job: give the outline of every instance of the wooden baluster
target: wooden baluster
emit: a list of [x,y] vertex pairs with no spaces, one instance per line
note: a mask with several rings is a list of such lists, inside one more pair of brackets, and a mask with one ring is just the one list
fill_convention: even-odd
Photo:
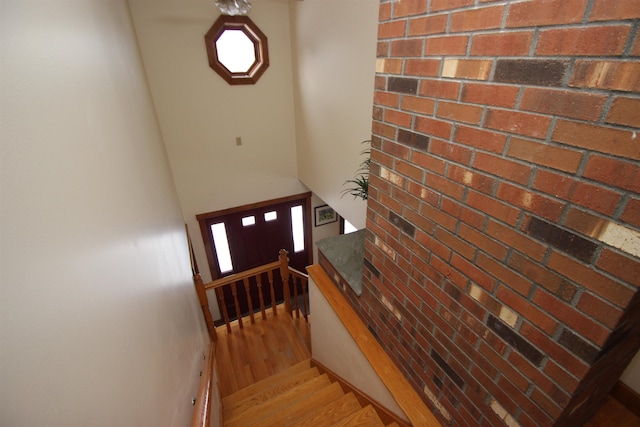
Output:
[[222,311],[223,316],[227,330],[228,333],[231,333],[230,321],[226,305],[224,300],[224,296],[223,291],[221,287],[219,287],[215,289],[215,290],[219,305],[219,307]]
[[302,278],[302,288],[303,310],[303,315],[305,320],[308,324],[308,313],[309,313],[307,301],[308,285],[308,279],[304,278],[303,280]]
[[201,307],[204,317],[206,325],[210,338],[213,342],[217,341],[217,335],[216,331],[209,307],[208,299],[206,293],[202,279],[200,274],[194,274],[194,283],[196,291]]
[[292,276],[293,287],[294,293],[295,308],[296,314],[296,318],[298,318],[299,320],[300,314],[299,306],[298,293],[298,287],[299,279],[294,276]]
[[264,298],[262,288],[262,275],[258,274],[256,277],[260,306],[261,311],[263,320],[266,320],[266,314],[264,302]]
[[249,309],[250,319],[251,323],[254,324],[255,322],[252,304],[252,301],[250,293],[250,287],[249,278],[244,278],[244,285]]
[[242,314],[240,310],[240,307],[237,295],[237,284],[235,281],[231,283],[231,287],[234,300],[235,307],[239,328],[243,330]]
[[273,271],[271,270],[267,272],[270,290],[271,299],[272,307],[272,311],[274,316],[277,316],[277,308],[276,303],[274,286],[273,281]]
[[291,299],[289,283],[289,268],[288,264],[289,260],[287,256],[288,252],[284,249],[279,250],[280,270],[283,286],[283,291],[284,295],[285,307],[286,312],[290,315],[292,314]]

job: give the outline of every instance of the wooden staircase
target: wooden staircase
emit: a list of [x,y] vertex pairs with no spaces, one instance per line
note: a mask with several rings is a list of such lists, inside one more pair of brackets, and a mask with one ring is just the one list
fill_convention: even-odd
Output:
[[346,392],[338,382],[331,381],[328,375],[320,372],[319,368],[311,366],[310,360],[306,360],[287,369],[238,391],[222,399],[223,417],[224,427],[311,426],[317,427],[332,426],[346,427],[351,426],[400,426],[395,421],[385,424],[372,405],[359,399],[351,392]]

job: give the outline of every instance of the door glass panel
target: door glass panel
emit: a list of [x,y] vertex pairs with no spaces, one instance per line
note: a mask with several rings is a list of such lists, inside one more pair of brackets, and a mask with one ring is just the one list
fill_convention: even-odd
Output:
[[294,248],[293,246],[294,252],[299,252],[305,249],[304,241],[303,210],[301,205],[291,207],[291,220]]
[[266,221],[272,221],[277,219],[277,213],[276,211],[272,211],[270,212],[266,212],[264,215],[265,222]]
[[250,216],[242,218],[242,225],[246,227],[247,226],[256,224],[255,223],[255,216]]
[[233,270],[232,259],[231,261],[230,250],[227,235],[226,228],[224,223],[211,224],[211,228],[219,267],[222,274]]

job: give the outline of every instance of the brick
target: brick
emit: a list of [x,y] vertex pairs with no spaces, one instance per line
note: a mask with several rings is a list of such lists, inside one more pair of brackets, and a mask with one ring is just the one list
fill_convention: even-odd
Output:
[[431,0],[430,10],[431,12],[438,11],[454,9],[472,5],[474,2],[474,0]]
[[589,21],[619,20],[640,18],[640,3],[635,0],[618,0],[614,2],[607,0],[595,0],[593,7],[589,16]]
[[508,265],[513,269],[529,279],[538,285],[544,288],[556,296],[567,302],[571,302],[577,291],[577,287],[573,284],[559,276],[549,269],[545,268],[539,264],[516,252],[514,252],[509,256]]
[[578,87],[598,89],[607,89],[632,92],[640,92],[640,63],[636,61],[632,62],[616,61],[577,60],[570,81],[569,85],[573,87]]
[[393,2],[393,16],[396,18],[400,17],[404,17],[412,15],[422,14],[426,12],[427,8],[427,0],[413,0],[409,2],[405,1],[397,2]]
[[444,175],[445,171],[445,163],[443,160],[426,153],[416,152],[411,153],[411,161],[415,164],[424,168],[432,172]]
[[558,326],[558,322],[549,315],[545,313],[521,295],[504,286],[499,286],[496,292],[496,297],[503,303],[512,309],[522,317],[549,335],[552,335]]
[[520,233],[511,228],[491,220],[487,223],[486,230],[487,235],[517,250],[535,260],[540,262],[546,254],[546,250],[545,246],[528,236]]
[[623,312],[619,309],[588,292],[583,292],[576,306],[580,310],[588,316],[598,321],[610,329],[614,328],[622,316]]
[[[397,143],[394,141],[385,140],[383,143],[382,148],[383,151],[386,155],[406,160],[410,158],[410,152],[409,148],[404,145],[409,145],[408,143],[402,144]],[[398,129],[398,142],[402,142],[407,140],[408,136],[404,136],[409,132],[403,129]],[[384,162],[385,165],[389,166],[389,168],[393,168],[394,163],[395,159],[389,159],[389,162]],[[377,153],[376,156],[377,159]]]
[[[416,212],[409,210],[405,210],[404,214],[405,218],[421,230],[426,233],[433,233],[435,226],[435,222],[428,218],[422,217]],[[409,188],[412,188],[413,186],[420,187],[413,183],[409,183]]]
[[416,94],[417,91],[418,81],[417,79],[407,78],[393,77],[389,77],[387,81],[387,90],[391,92],[398,92],[412,94]]
[[574,146],[617,156],[640,160],[640,145],[636,140],[635,132],[600,126],[564,120],[558,120],[552,135],[552,140],[558,142],[568,144]]
[[411,36],[425,35],[436,34],[445,32],[448,19],[448,14],[440,14],[438,15],[431,15],[414,18],[409,21],[408,35]]
[[420,97],[408,96],[403,96],[400,108],[403,110],[428,115],[432,115],[434,111],[435,101],[431,99],[428,99]]
[[509,110],[495,109],[490,109],[486,111],[485,122],[485,126],[489,128],[529,137],[544,139],[551,123],[550,117]]
[[446,121],[424,117],[416,117],[415,119],[414,128],[416,131],[427,134],[433,136],[445,139],[449,139],[452,129],[452,124]]
[[391,17],[391,8],[392,4],[390,3],[381,3],[379,6],[379,21],[381,22],[389,20]]
[[539,35],[535,54],[541,56],[617,56],[623,53],[627,39],[631,29],[631,25],[620,25],[618,26],[605,26],[570,28],[560,29],[543,30]]
[[[538,288],[532,298],[532,302],[557,319],[563,324],[568,326],[597,345],[602,346],[609,335],[609,330],[595,322],[574,308],[562,301],[552,296],[542,289]],[[574,351],[578,357],[582,357]],[[586,360],[589,363],[593,362]]]
[[400,98],[398,94],[384,91],[374,91],[374,103],[378,105],[389,106],[387,107],[397,108],[399,104],[399,100]]
[[569,193],[567,199],[580,205],[609,216],[613,214],[621,200],[621,194],[605,187],[594,185],[584,182],[577,181],[573,184]]
[[385,122],[396,125],[404,127],[411,127],[412,116],[404,112],[396,111],[398,110],[386,109],[384,115]]
[[403,190],[396,187],[392,189],[392,194],[391,196],[393,200],[395,200],[402,205],[414,210],[418,209],[420,201],[408,192]]
[[484,355],[498,370],[501,374],[509,379],[513,384],[517,386],[519,390],[524,392],[529,385],[529,381],[501,356],[485,343],[481,342],[479,349],[480,353]]
[[513,137],[515,138],[511,139],[507,153],[508,156],[533,163],[572,173],[578,172],[577,171],[582,159],[582,153],[566,148]]
[[457,200],[461,200],[463,196],[464,191],[464,187],[452,181],[442,178],[441,176],[432,174],[427,172],[425,178],[425,182],[430,186],[435,189],[441,193],[450,197]]
[[613,102],[609,110],[606,120],[607,123],[630,126],[640,128],[640,114],[637,113],[640,111],[640,98],[616,97]]
[[445,244],[454,251],[466,258],[470,260],[473,259],[475,252],[475,248],[455,236],[451,233],[440,228],[437,228],[435,235],[436,239]]
[[472,38],[472,43],[470,53],[476,56],[525,56],[529,54],[534,34],[533,30],[532,31],[521,32],[474,34]]
[[486,325],[502,338],[506,342],[521,354],[535,365],[539,366],[542,362],[544,355],[537,349],[510,328],[505,325],[499,320],[493,316],[490,315]]
[[454,253],[452,256],[450,265],[455,268],[471,280],[491,293],[495,286],[495,280],[474,264]]
[[500,85],[466,82],[463,86],[461,96],[463,102],[495,106],[509,108],[515,107],[519,91],[519,88],[515,86]]
[[379,90],[385,90],[386,88],[386,77],[384,76],[376,75],[374,79],[374,89]]
[[640,199],[635,198],[631,198],[627,203],[623,212],[620,218],[624,222],[637,226],[635,227],[640,227]]
[[374,121],[372,127],[372,133],[385,138],[394,139],[396,134],[396,128],[376,121]]
[[402,74],[402,68],[403,64],[402,60],[398,59],[382,58],[378,58],[376,61],[376,73],[381,74]]
[[424,174],[424,170],[410,163],[405,162],[401,161],[397,161],[395,171],[404,176],[415,181],[422,182]]
[[423,39],[405,39],[393,40],[391,43],[391,56],[398,57],[417,57],[421,56],[423,48]]
[[505,158],[499,157],[492,154],[477,152],[473,164],[474,167],[485,172],[502,177],[510,181],[524,185],[528,183],[530,176],[532,172],[532,168],[528,165]]
[[566,25],[574,23],[580,23],[584,15],[587,2],[587,0],[531,0],[512,4],[510,8],[506,24],[507,28],[553,25]]
[[[544,352],[551,359],[565,368],[573,375],[578,377],[582,377],[588,372],[588,365],[586,364],[567,350],[557,344],[548,337],[532,326],[524,323],[521,328],[521,335],[532,344]],[[547,360],[547,364],[551,361]]]
[[494,218],[512,225],[515,225],[519,216],[519,210],[492,197],[473,191],[468,191],[467,196],[465,201],[469,206]]
[[533,391],[531,393],[531,397],[532,401],[536,403],[543,410],[552,417],[553,420],[559,417],[562,411],[558,404],[541,392],[538,388],[534,387]]
[[558,339],[558,342],[564,346],[575,355],[587,363],[590,364],[594,362],[598,356],[598,349],[585,341],[575,334],[565,328]]
[[483,111],[481,107],[461,103],[457,103],[442,101],[438,102],[437,117],[470,124],[478,124],[481,119]]
[[481,253],[477,256],[476,265],[494,277],[507,286],[522,295],[527,296],[531,288],[531,284],[529,280],[517,274],[503,264]]
[[636,287],[640,287],[640,263],[637,258],[631,258],[617,253],[607,248],[600,255],[596,263],[597,267],[619,278]]
[[378,39],[396,38],[404,36],[406,29],[406,21],[402,20],[396,20],[398,21],[387,22],[383,22],[378,25]]
[[563,275],[569,279],[576,282],[605,300],[620,307],[624,307],[630,302],[633,292],[626,287],[600,273],[596,270],[557,252],[552,252],[547,265],[551,269]]
[[442,77],[449,78],[480,80],[488,80],[492,65],[492,60],[460,59],[451,59],[449,58],[444,60],[442,73]]
[[504,5],[499,5],[453,12],[451,14],[450,32],[461,32],[483,30],[497,28],[501,26],[502,19],[504,11]]
[[496,183],[496,179],[481,173],[476,172],[466,168],[458,166],[454,164],[449,164],[447,175],[447,177],[468,187],[473,188],[485,194],[492,195]]
[[447,35],[445,36],[431,36],[427,37],[424,53],[426,55],[463,55],[466,53],[469,37],[465,35],[455,35],[451,36]]
[[600,116],[607,97],[604,95],[600,95],[561,90],[534,88],[525,88],[523,94],[520,107],[521,109],[535,112],[591,121],[598,120]]
[[631,162],[621,159],[605,157],[595,154],[590,156],[584,171],[583,176],[600,182],[631,191],[636,193],[640,193],[640,165],[636,162]]
[[585,211],[571,207],[565,218],[563,225],[567,228],[577,231],[587,236],[597,239],[603,231],[604,227],[606,227],[609,221]]
[[587,263],[591,261],[598,246],[597,244],[571,232],[562,229],[554,224],[532,217],[526,225],[525,230],[527,233],[548,244],[569,254],[574,257]]
[[435,155],[448,159],[460,164],[469,165],[471,159],[472,153],[468,148],[451,142],[434,139],[431,144],[430,148],[430,152]]
[[554,222],[558,221],[564,208],[564,203],[555,200],[514,185],[509,184],[505,182],[500,182],[496,194],[497,198],[510,204]]
[[[453,217],[444,213],[438,209],[433,206],[426,203],[423,203],[420,208],[420,213],[437,224],[449,230],[453,230],[458,221]],[[414,219],[413,223],[417,225],[417,223]]]
[[432,59],[406,59],[405,62],[404,74],[408,76],[438,77],[440,70],[440,60]]
[[441,99],[445,98],[446,99],[457,100],[461,84],[457,82],[445,80],[423,79],[421,81],[419,94],[423,96]]
[[[402,129],[398,129],[398,142],[402,143],[411,147],[424,151],[428,150],[430,140],[427,136],[413,132]],[[409,153],[407,153],[407,159]]]
[[552,360],[549,360],[545,366],[544,372],[554,381],[561,387],[568,392],[572,393],[576,390],[578,386],[578,382],[572,373],[567,372],[565,369]]
[[496,63],[496,68],[494,78],[495,82],[514,83],[526,85],[551,86],[561,86],[568,67],[568,62],[563,60],[522,59],[498,59]]
[[489,254],[493,257],[499,260],[503,260],[507,253],[507,247],[486,235],[463,223],[462,222],[459,226],[458,236],[481,249],[480,250]]
[[506,135],[478,128],[459,125],[457,124],[454,135],[454,141],[473,147],[499,154],[503,153],[506,143]]

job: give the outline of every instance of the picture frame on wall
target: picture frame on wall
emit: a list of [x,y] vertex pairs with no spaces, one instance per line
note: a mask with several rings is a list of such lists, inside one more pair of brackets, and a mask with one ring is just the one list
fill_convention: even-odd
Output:
[[316,227],[327,224],[332,223],[337,221],[338,217],[336,212],[332,208],[327,205],[323,205],[314,208],[315,225]]

